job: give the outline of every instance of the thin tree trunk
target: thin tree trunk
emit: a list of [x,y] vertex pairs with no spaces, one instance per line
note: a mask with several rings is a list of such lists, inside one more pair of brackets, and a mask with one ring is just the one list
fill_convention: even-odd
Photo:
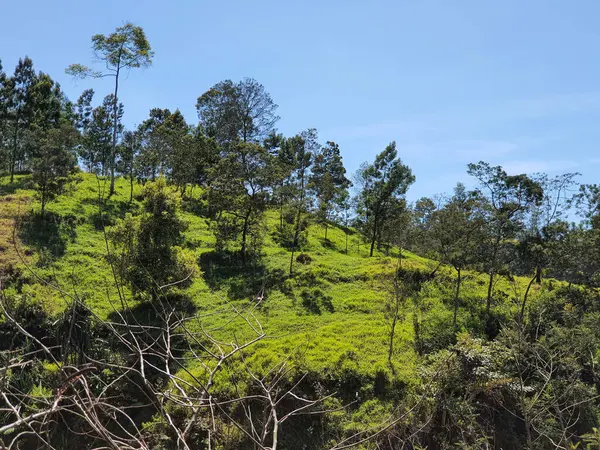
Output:
[[111,161],[110,160],[111,168],[111,181],[110,185],[109,196],[114,194],[115,188],[115,167],[117,138],[118,118],[117,110],[118,110],[118,96],[119,77],[120,67],[121,66],[117,65],[117,69],[115,77],[115,86],[113,104],[113,134],[112,138]]
[[526,290],[521,308],[519,319],[521,323],[522,323],[524,316],[526,305],[527,300],[530,289],[533,283],[537,278],[537,270],[536,273],[532,278],[529,283]]
[[454,306],[453,327],[455,331],[457,327],[457,315],[459,303],[460,290],[461,284],[461,269],[459,266],[457,269],[456,267],[457,273],[457,283],[454,302]]
[[377,230],[377,219],[374,220],[373,228],[373,232],[371,242],[370,251],[369,256],[372,257],[374,252],[375,242],[376,244]]
[[492,292],[493,286],[494,272],[492,269],[489,274],[489,280],[487,296],[486,309],[486,315],[489,315],[491,306]]
[[14,179],[16,160],[17,155],[18,137],[18,115],[15,121],[15,130],[13,140],[13,144],[11,153],[10,170],[10,181],[11,185],[14,181]]
[[295,247],[293,247],[292,250],[290,262],[289,273],[290,278],[293,274],[293,264],[295,249]]
[[242,242],[241,251],[244,261],[246,260],[247,246],[247,236],[248,230],[249,220],[252,210],[251,206],[244,218],[244,221],[242,237]]
[[131,204],[133,201],[134,180],[133,174],[130,174],[130,196],[129,203]]
[[327,241],[328,229],[328,225],[325,221],[325,238]]
[[388,361],[391,366],[391,363],[393,352],[395,332],[395,328],[398,320],[399,302],[399,297],[400,293],[397,284],[397,280],[394,280],[394,284],[395,306],[394,313],[391,326],[390,335],[388,354]]
[[345,234],[345,253],[347,256],[348,252],[348,233],[346,229]]

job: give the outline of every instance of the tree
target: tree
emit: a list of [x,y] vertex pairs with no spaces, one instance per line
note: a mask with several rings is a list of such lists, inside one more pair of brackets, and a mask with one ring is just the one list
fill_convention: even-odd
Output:
[[77,143],[78,133],[68,121],[64,120],[60,127],[47,130],[37,130],[35,140],[36,150],[32,159],[32,177],[35,188],[41,198],[41,215],[44,216],[47,203],[60,193],[75,170],[76,166],[75,148]]
[[539,204],[531,205],[525,226],[519,235],[518,254],[514,264],[521,273],[532,276],[525,293],[521,307],[520,320],[523,320],[529,291],[535,281],[539,286],[541,282],[543,270],[551,263],[554,250],[565,235],[569,225],[564,221],[564,216],[572,202],[572,189],[575,183],[574,178],[579,174],[573,173],[567,173],[551,178],[544,174],[537,175],[536,180],[543,190],[543,195]]
[[33,87],[36,82],[36,76],[33,66],[33,62],[28,56],[21,60],[20,58],[13,75],[7,82],[8,96],[8,110],[7,114],[11,136],[11,141],[9,155],[9,164],[10,182],[14,182],[14,175],[17,167],[23,163],[25,155],[24,135],[32,123],[35,110],[33,102]]
[[478,191],[466,191],[465,186],[459,183],[456,187],[453,196],[440,208],[434,211],[431,216],[431,236],[438,259],[442,262],[450,265],[456,270],[456,286],[454,300],[453,328],[457,328],[457,317],[460,300],[460,293],[462,277],[462,272],[467,266],[477,263],[477,246],[483,237],[483,232],[485,225],[485,208],[484,200]]
[[294,255],[300,245],[300,236],[305,226],[303,218],[309,207],[309,199],[307,194],[309,171],[312,164],[313,154],[319,149],[318,137],[316,129],[308,129],[286,141],[287,148],[286,153],[290,158],[293,163],[292,169],[289,175],[289,182],[291,197],[291,205],[293,212],[293,237],[291,242],[290,277],[293,273],[293,267]]
[[[217,218],[218,235],[221,247],[226,237],[236,237],[241,233],[241,256],[246,259],[248,252],[248,238],[250,234],[254,237],[253,241],[257,241],[263,215],[267,205],[269,189],[272,183],[271,172],[271,156],[265,148],[257,144],[240,142],[234,147],[229,147],[223,151],[219,163],[213,167],[213,180],[210,186],[210,200],[212,209],[219,212]],[[254,254],[259,249],[254,248]]]
[[483,243],[482,259],[489,275],[486,305],[486,314],[489,314],[491,305],[494,277],[500,267],[508,259],[503,257],[502,250],[506,248],[507,240],[514,237],[523,224],[522,221],[525,213],[529,207],[540,204],[543,198],[543,190],[539,183],[524,174],[516,175],[509,175],[499,166],[491,166],[485,162],[481,161],[476,164],[472,163],[468,165],[468,174],[478,179],[483,189],[482,193],[487,196],[489,208],[488,225],[488,236]]
[[136,158],[140,151],[140,140],[138,134],[132,131],[124,131],[123,138],[119,150],[118,172],[129,177],[130,183],[130,203],[132,203],[136,168],[135,162]]
[[195,258],[179,246],[183,239],[182,233],[187,227],[187,223],[179,216],[180,198],[166,186],[165,178],[159,178],[156,182],[146,185],[144,189],[144,213],[135,217],[128,215],[109,230],[108,235],[115,248],[109,256],[109,260],[115,267],[122,278],[130,283],[134,292],[148,294],[154,299],[174,288],[188,286],[197,271]]
[[92,172],[94,159],[92,155],[89,152],[87,140],[90,131],[93,118],[94,109],[92,103],[94,93],[94,89],[87,89],[82,93],[73,107],[75,118],[75,125],[81,136],[81,141],[77,151],[80,158],[83,160],[87,167],[88,171]]
[[338,144],[329,141],[315,154],[311,174],[309,181],[309,185],[317,200],[317,208],[316,213],[319,220],[325,227],[325,239],[327,239],[328,222],[331,221],[335,213],[340,211],[344,201],[348,196],[348,189],[352,183],[345,177],[346,171],[343,164]]
[[147,67],[151,65],[154,54],[142,28],[131,23],[127,23],[108,35],[97,34],[92,37],[92,46],[95,58],[106,63],[106,72],[97,71],[80,64],[72,64],[66,69],[66,73],[81,78],[91,77],[95,78],[114,77],[115,82],[112,100],[112,138],[110,164],[111,168],[111,180],[109,196],[114,193],[114,182],[118,129],[118,93],[120,76],[122,71],[134,68]]
[[201,125],[204,131],[209,137],[213,137],[221,145],[238,141],[259,143],[272,132],[275,124],[279,119],[276,112],[278,106],[273,101],[270,95],[265,90],[263,85],[250,78],[246,78],[237,83],[227,80],[219,82],[199,97],[196,106]]
[[363,229],[370,238],[370,250],[369,255],[373,256],[375,245],[380,236],[384,224],[390,218],[389,214],[394,204],[401,200],[410,185],[416,180],[409,167],[403,164],[397,156],[396,143],[392,141],[384,151],[377,155],[373,164],[363,163],[357,174],[357,181],[361,188],[356,200],[357,204],[357,209],[362,218]]
[[[173,159],[173,155],[177,153],[183,157],[185,162],[185,152],[178,152],[177,148],[182,146],[181,144],[184,137],[189,134],[190,130],[181,113],[177,110],[173,113],[168,109],[153,108],[150,112],[148,118],[139,126],[137,131],[141,140],[141,149],[138,162],[140,171],[144,178],[154,180],[158,174],[169,175],[169,166]],[[186,161],[190,162],[189,157]]]
[[7,74],[3,70],[1,59],[0,61],[0,162],[0,173],[5,170],[9,173],[9,166],[10,154],[6,145],[8,139],[7,132],[7,127],[10,91]]
[[89,121],[86,125],[87,129],[82,132],[82,144],[79,150],[81,158],[89,172],[102,175],[103,176],[107,175],[109,167],[109,156],[111,151],[112,127],[113,126],[109,111],[104,104],[92,109]]

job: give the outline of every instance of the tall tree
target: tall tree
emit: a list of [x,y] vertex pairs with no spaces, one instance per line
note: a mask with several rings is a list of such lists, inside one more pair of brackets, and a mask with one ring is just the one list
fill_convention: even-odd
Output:
[[112,102],[112,119],[113,123],[111,153],[111,172],[110,195],[114,194],[114,181],[118,132],[118,98],[119,82],[122,71],[134,68],[147,67],[151,65],[154,54],[142,28],[131,23],[127,23],[108,35],[97,34],[92,37],[92,46],[95,58],[105,63],[106,71],[97,71],[80,64],[72,64],[66,69],[66,73],[81,78],[91,77],[96,78],[113,77],[115,81]]
[[[241,248],[240,252],[245,261],[249,252],[249,236],[255,243],[260,241],[260,227],[267,204],[269,189],[272,183],[271,162],[271,156],[265,148],[257,144],[240,142],[234,147],[230,147],[223,151],[220,161],[213,169],[214,173],[213,180],[210,187],[210,200],[213,210],[220,212],[217,217],[217,226],[221,228],[218,234],[221,241],[227,235],[234,237],[241,235]],[[257,253],[258,248],[253,248],[253,253]]]
[[107,172],[108,157],[111,150],[112,128],[112,122],[109,111],[107,111],[104,105],[100,105],[92,110],[90,118],[82,135],[82,143],[79,149],[79,155],[84,163],[88,171],[92,173],[100,174],[104,176]]
[[130,204],[133,200],[133,196],[135,175],[135,161],[140,151],[140,141],[139,136],[136,132],[130,131],[124,131],[123,138],[119,149],[118,171],[129,178],[130,184]]
[[457,317],[460,300],[460,293],[462,278],[462,271],[469,266],[477,262],[477,244],[482,239],[485,225],[485,201],[478,191],[466,191],[465,186],[459,183],[456,187],[453,195],[443,206],[432,213],[431,238],[430,243],[433,242],[436,255],[441,262],[451,265],[456,270],[456,284],[454,300],[453,328],[457,328]]
[[394,204],[401,200],[411,184],[416,180],[409,167],[403,164],[397,156],[396,143],[392,141],[384,151],[377,155],[373,164],[364,163],[357,173],[357,182],[362,187],[357,197],[357,209],[362,217],[362,223],[365,233],[370,237],[370,250],[369,255],[373,256],[375,245],[379,238],[385,222],[390,218],[390,212],[393,208]]
[[244,142],[262,142],[273,130],[275,125],[279,118],[276,114],[278,105],[274,103],[269,93],[265,90],[263,85],[250,78],[246,78],[237,83],[227,80],[219,82],[199,97],[196,106],[201,126],[207,135],[216,139],[218,143],[222,145],[240,140]]
[[172,140],[181,135],[187,133],[187,125],[181,114],[177,110],[174,114],[168,109],[152,108],[148,118],[144,122],[140,124],[137,131],[141,140],[141,149],[138,161],[140,172],[145,179],[155,179],[159,173],[166,175],[172,148]]
[[319,149],[317,129],[309,129],[304,131],[292,138],[287,140],[285,144],[288,148],[287,152],[293,162],[293,168],[289,175],[292,195],[292,200],[291,205],[294,211],[293,228],[293,236],[291,244],[292,251],[291,253],[289,274],[293,275],[293,268],[294,256],[300,245],[300,235],[304,228],[304,217],[310,206],[310,200],[307,195],[308,187],[309,173],[313,158],[314,153]]
[[342,159],[338,145],[334,142],[328,141],[315,155],[310,178],[309,179],[309,185],[317,200],[317,206],[316,213],[319,220],[325,227],[325,239],[327,239],[328,223],[332,219],[336,212],[340,211],[344,201],[348,196],[348,189],[352,183],[346,177],[346,170],[343,164]]
[[524,216],[529,208],[542,202],[543,196],[543,189],[540,184],[525,174],[515,175],[509,175],[499,166],[491,166],[485,162],[481,161],[476,164],[472,163],[468,165],[468,174],[475,177],[481,184],[482,192],[488,199],[489,210],[488,225],[488,238],[483,241],[483,250],[482,257],[489,276],[486,305],[486,312],[489,316],[493,291],[494,276],[506,259],[502,249],[506,249],[507,240],[515,237],[518,230],[522,228]]
[[18,165],[22,165],[25,153],[24,136],[28,130],[33,120],[35,110],[33,99],[33,89],[37,79],[33,66],[33,62],[28,56],[21,60],[20,58],[13,75],[8,81],[9,98],[8,103],[8,111],[7,115],[11,134],[10,140],[9,161],[9,170],[11,184],[14,180],[14,175]]
[[0,172],[9,171],[9,154],[7,144],[8,137],[7,134],[7,126],[9,106],[10,92],[8,78],[5,72],[4,72],[1,60],[0,61],[0,162]]

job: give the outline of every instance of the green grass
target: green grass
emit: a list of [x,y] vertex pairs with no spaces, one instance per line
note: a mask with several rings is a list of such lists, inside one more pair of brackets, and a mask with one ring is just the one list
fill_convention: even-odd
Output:
[[[302,251],[313,259],[308,265],[295,263],[295,278],[285,281],[291,253],[276,244],[272,234],[278,221],[277,212],[269,212],[265,219],[269,233],[265,241],[263,267],[236,268],[224,267],[213,257],[214,239],[207,220],[191,212],[199,201],[197,191],[195,200],[187,202],[183,215],[190,225],[185,234],[185,246],[194,252],[204,273],[194,281],[188,292],[197,310],[206,317],[204,326],[225,338],[230,337],[235,329],[238,338],[244,335],[244,323],[239,318],[232,322],[231,305],[241,308],[249,308],[264,285],[269,287],[256,315],[268,336],[250,351],[249,362],[258,370],[267,370],[290,353],[298,371],[317,374],[333,384],[353,377],[363,379],[363,389],[371,389],[376,378],[383,372],[386,378],[409,384],[417,382],[416,366],[419,358],[414,349],[413,317],[418,314],[424,336],[431,339],[452,327],[453,270],[442,267],[437,282],[425,290],[416,307],[410,300],[397,329],[392,371],[387,361],[388,323],[383,313],[386,295],[381,280],[395,270],[397,258],[380,254],[369,259],[367,246],[356,232],[349,236],[349,253],[345,254],[345,232],[337,227],[328,227],[328,241],[324,240],[324,227],[314,225],[309,228],[308,243]],[[27,177],[19,177],[12,185],[0,177],[0,245],[5,249],[0,254],[0,265],[14,264],[21,267],[25,281],[20,292],[34,302],[40,302],[52,316],[65,309],[70,295],[84,298],[88,306],[103,320],[122,308],[110,268],[106,261],[106,244],[99,213],[98,192],[106,188],[106,182],[88,174],[79,174],[77,179],[64,194],[48,205],[48,215],[52,220],[52,227],[40,227],[33,218],[39,209],[34,193],[27,188]],[[486,276],[468,271],[464,278],[459,325],[477,333],[480,314],[485,306]],[[103,222],[109,226],[129,211],[139,211],[138,199],[129,205],[129,183],[118,178],[115,194],[106,201]],[[512,286],[507,280],[499,278],[496,288],[498,298],[504,298],[493,307],[507,318],[518,309]],[[431,270],[436,263],[404,251],[403,268]],[[303,294],[317,288],[329,299],[329,307],[318,299],[319,311],[307,309],[303,304]],[[14,218],[19,216],[24,224],[15,244],[11,240]],[[517,279],[517,286],[521,297],[528,280]],[[546,293],[543,288],[530,296],[533,301]],[[135,185],[135,196],[141,193],[141,185]],[[129,306],[137,305],[127,294]],[[191,372],[200,371],[200,367],[189,367]],[[22,262],[18,254],[28,255]]]

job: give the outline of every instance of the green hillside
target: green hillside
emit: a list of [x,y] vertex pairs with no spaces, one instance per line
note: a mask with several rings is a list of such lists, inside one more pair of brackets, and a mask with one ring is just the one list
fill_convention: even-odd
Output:
[[[194,254],[202,273],[185,289],[186,307],[197,319],[189,325],[192,330],[205,330],[221,342],[243,341],[252,335],[249,325],[236,311],[254,311],[254,317],[263,327],[266,337],[244,351],[244,363],[255,376],[263,376],[285,361],[290,371],[285,374],[291,381],[304,377],[321,386],[334,407],[348,406],[330,414],[337,433],[366,430],[385,422],[401,401],[423,389],[423,364],[430,355],[456,343],[456,334],[452,326],[454,285],[454,270],[408,252],[393,248],[388,256],[380,252],[368,258],[368,247],[357,232],[348,229],[348,251],[346,255],[346,233],[340,227],[330,226],[325,240],[323,226],[310,225],[307,242],[294,265],[294,274],[289,276],[290,252],[277,244],[274,237],[279,218],[275,210],[266,214],[266,234],[263,255],[257,260],[245,265],[236,255],[217,255],[210,220],[203,216],[202,193],[198,189],[182,203],[182,216],[188,224],[183,247]],[[49,204],[44,218],[40,217],[28,176],[19,176],[12,185],[4,177],[0,182],[0,241],[5,282],[4,297],[29,305],[38,305],[48,316],[48,323],[56,323],[75,298],[81,300],[100,321],[113,321],[121,314],[131,313],[139,321],[152,320],[152,308],[124,287],[125,302],[121,301],[107,257],[106,231],[127,213],[139,214],[142,185],[136,185],[133,204],[129,204],[129,182],[123,179],[117,179],[116,193],[100,205],[99,196],[105,188],[105,182],[93,175],[79,173],[64,194]],[[469,332],[472,338],[484,338],[486,276],[470,271],[464,274],[457,329]],[[388,362],[390,319],[384,308],[390,297],[390,280],[399,268],[410,273],[436,273],[418,294],[404,303],[397,325],[392,357]],[[515,317],[529,279],[499,279],[495,291],[494,316],[507,325]],[[245,372],[239,359],[217,373],[215,395],[234,392],[231,380],[232,374]],[[530,296],[530,309],[550,298],[560,283],[545,280]],[[204,361],[191,358],[177,376],[191,383],[205,373]],[[415,345],[415,323],[419,330],[419,346]],[[240,375],[239,383],[249,383],[247,376]]]

